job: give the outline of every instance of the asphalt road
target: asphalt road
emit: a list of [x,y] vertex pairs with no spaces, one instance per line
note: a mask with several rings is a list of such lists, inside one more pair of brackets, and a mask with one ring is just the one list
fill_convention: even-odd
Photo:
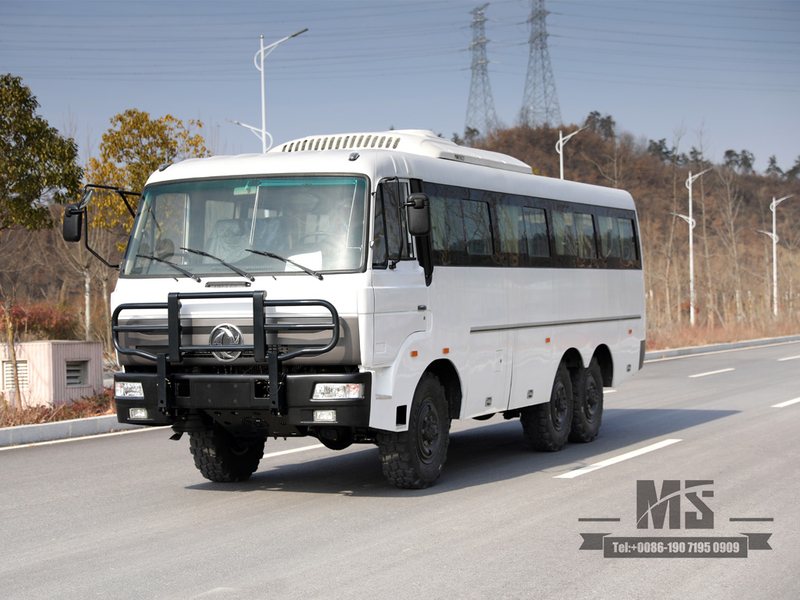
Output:
[[[337,453],[318,446],[315,439],[269,441],[260,470],[246,483],[226,485],[207,483],[193,467],[187,440],[169,441],[169,430],[152,430],[0,450],[0,598],[74,598],[326,598],[796,598],[800,592],[800,488],[797,471],[800,452],[800,343],[786,344],[646,363],[644,371],[607,395],[602,434],[591,444],[570,445],[554,455],[528,451],[518,421],[454,422],[448,461],[439,483],[429,490],[404,491],[389,487],[382,477],[375,447],[355,446]],[[680,528],[669,529],[669,512],[661,530],[653,527],[659,508],[649,511],[648,529],[637,529],[637,480],[662,494],[665,480],[680,481]],[[649,538],[648,546],[631,548],[664,553],[653,544],[682,538],[700,557],[633,557],[620,538]],[[735,547],[747,557],[709,557],[703,540],[731,551]],[[687,517],[712,513],[713,528],[687,529]],[[616,556],[604,556],[602,537],[581,534],[609,534],[606,544]],[[705,511],[692,502],[691,489],[704,491],[696,495]],[[586,537],[593,539],[595,549],[580,549]],[[694,481],[708,482],[699,487],[685,489]]]

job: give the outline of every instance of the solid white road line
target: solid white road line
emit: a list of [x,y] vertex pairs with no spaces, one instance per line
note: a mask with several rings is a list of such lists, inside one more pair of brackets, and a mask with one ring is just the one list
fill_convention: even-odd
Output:
[[323,444],[316,444],[314,445],[301,447],[267,454],[263,456],[264,459],[295,453],[310,450],[321,448],[325,448]]
[[798,403],[800,403],[800,397],[794,399],[783,402],[772,406],[774,408],[781,408]]
[[657,450],[681,441],[681,439],[668,439],[657,443],[608,459],[602,461],[555,477],[553,478],[559,478],[570,479],[638,456]]
[[728,372],[736,370],[733,368],[726,368],[728,369],[723,369],[709,372],[701,373],[693,375],[690,375],[689,378],[696,378]]

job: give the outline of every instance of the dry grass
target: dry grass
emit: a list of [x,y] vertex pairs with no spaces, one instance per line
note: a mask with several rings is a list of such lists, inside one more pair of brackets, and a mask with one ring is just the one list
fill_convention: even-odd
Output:
[[63,403],[57,406],[39,406],[21,407],[11,406],[0,394],[0,427],[6,427],[22,425],[37,424],[81,418],[114,414],[116,410],[111,389],[103,392],[68,403]]
[[780,337],[800,334],[800,324],[785,322],[769,322],[760,326],[740,325],[735,326],[710,328],[703,326],[691,327],[687,325],[678,327],[649,330],[647,334],[647,350],[658,350],[734,342],[767,338]]

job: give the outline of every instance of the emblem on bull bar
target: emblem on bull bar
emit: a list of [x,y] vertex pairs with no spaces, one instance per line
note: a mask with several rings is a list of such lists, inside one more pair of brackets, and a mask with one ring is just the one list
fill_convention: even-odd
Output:
[[[235,325],[224,323],[215,327],[211,332],[209,338],[209,344],[212,346],[231,346],[243,344],[243,337],[242,333]],[[239,351],[222,350],[217,352],[212,351],[212,355],[218,360],[222,362],[231,362],[239,358],[243,352]]]

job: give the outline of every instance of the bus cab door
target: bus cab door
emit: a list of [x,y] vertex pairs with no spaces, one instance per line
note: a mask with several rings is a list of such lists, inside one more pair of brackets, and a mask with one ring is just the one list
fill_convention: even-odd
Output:
[[428,291],[423,270],[415,258],[413,240],[407,233],[405,214],[402,204],[409,195],[409,181],[395,178],[380,183],[376,197],[375,221],[373,231],[373,265],[372,278],[374,297],[374,358],[376,364],[386,364],[394,361],[400,349],[410,335],[424,331],[428,326]]

